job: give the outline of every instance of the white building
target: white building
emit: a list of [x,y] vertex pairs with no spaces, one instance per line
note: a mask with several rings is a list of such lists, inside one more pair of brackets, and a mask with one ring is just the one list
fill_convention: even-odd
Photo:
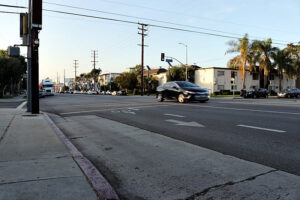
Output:
[[100,85],[107,85],[112,81],[118,76],[121,74],[119,73],[103,73],[105,74],[101,74],[99,77],[99,81]]
[[[242,80],[238,70],[231,69],[227,68],[210,67],[208,68],[200,68],[195,71],[195,84],[208,89],[210,93],[219,92],[222,90],[239,91],[242,89]],[[252,73],[248,70],[246,71],[245,82],[246,90],[249,90],[253,89],[258,88],[262,85],[259,73]],[[271,73],[270,80],[269,91],[274,90],[275,92],[279,92],[279,77]],[[288,80],[284,74],[282,82],[282,89],[295,88],[295,83],[296,85],[295,79]],[[232,72],[235,78],[235,82],[233,85],[231,82],[232,76]]]

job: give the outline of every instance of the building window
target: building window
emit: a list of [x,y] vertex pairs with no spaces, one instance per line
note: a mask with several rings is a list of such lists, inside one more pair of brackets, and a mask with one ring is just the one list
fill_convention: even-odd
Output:
[[253,80],[258,80],[259,78],[259,77],[258,73],[253,73],[252,76],[253,76]]
[[218,87],[218,90],[224,90],[224,85],[218,85],[217,89]]
[[275,77],[274,74],[270,74],[270,80],[274,80]]
[[218,71],[217,74],[217,76],[224,76],[225,72],[223,71]]

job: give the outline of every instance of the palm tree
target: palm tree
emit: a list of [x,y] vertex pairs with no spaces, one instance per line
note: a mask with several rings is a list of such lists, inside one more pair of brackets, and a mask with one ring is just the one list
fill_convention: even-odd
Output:
[[245,90],[245,80],[246,66],[248,61],[250,57],[251,47],[252,46],[250,42],[249,41],[248,36],[246,33],[245,36],[237,41],[229,41],[228,43],[231,47],[232,48],[228,49],[226,53],[239,53],[239,55],[235,57],[228,62],[228,67],[239,68],[240,75],[242,79],[242,89]]
[[271,55],[276,51],[276,47],[272,47],[272,40],[270,37],[269,39],[261,41],[259,41],[257,40],[252,43],[252,49],[257,52],[260,56],[259,61],[258,60],[260,70],[264,70],[264,87],[268,89],[270,77],[270,72],[272,71],[273,67],[271,60]]
[[294,72],[295,74],[294,70],[293,61],[290,56],[290,53],[292,53],[288,50],[282,50],[276,49],[271,55],[272,58],[274,62],[273,61],[272,67],[277,70],[279,77],[279,89],[280,93],[282,89],[282,84],[281,84],[283,76],[284,71],[285,72],[289,80]]

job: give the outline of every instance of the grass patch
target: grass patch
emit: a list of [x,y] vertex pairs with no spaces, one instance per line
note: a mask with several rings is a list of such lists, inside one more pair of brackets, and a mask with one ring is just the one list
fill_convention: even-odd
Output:
[[7,96],[8,95],[0,97],[0,99],[10,99],[14,97],[9,95]]

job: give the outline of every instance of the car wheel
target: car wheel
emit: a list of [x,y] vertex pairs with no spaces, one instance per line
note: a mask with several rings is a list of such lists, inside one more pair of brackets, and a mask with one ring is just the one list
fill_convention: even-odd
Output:
[[162,92],[161,94],[160,92],[157,96],[157,101],[159,102],[163,102],[164,100]]
[[185,98],[183,94],[179,94],[178,97],[178,102],[181,103],[185,103]]

